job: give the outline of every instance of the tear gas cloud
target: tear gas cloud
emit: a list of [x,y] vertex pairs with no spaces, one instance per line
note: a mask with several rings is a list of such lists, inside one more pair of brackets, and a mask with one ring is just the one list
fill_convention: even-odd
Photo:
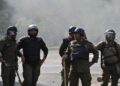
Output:
[[104,33],[106,29],[113,29],[116,31],[117,35],[117,41],[119,41],[120,39],[119,35],[120,29],[119,31],[120,25],[120,1],[118,0],[5,0],[7,4],[13,8],[14,10],[15,11],[11,11],[12,15],[11,22],[17,26],[19,30],[19,37],[20,37],[27,34],[27,29],[28,25],[33,23],[38,25],[39,29],[39,36],[42,36],[49,47],[50,46],[59,46],[62,40],[62,38],[66,37],[68,34],[68,30],[71,25],[84,28],[86,32],[88,39],[93,42],[96,43],[100,41],[104,40]]

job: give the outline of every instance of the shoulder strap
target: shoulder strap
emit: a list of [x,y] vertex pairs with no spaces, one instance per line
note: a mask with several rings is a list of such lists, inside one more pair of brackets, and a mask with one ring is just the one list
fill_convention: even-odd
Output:
[[102,59],[104,49],[106,45],[106,42],[102,42],[101,53],[101,57]]
[[118,59],[120,55],[119,56],[119,51],[117,45],[116,41],[115,43],[114,41],[114,45],[116,52]]
[[103,53],[103,51],[106,45],[106,42],[102,42],[101,52]]
[[102,42],[101,53],[101,57],[100,55],[101,61],[101,67],[104,63],[103,54],[103,51],[106,45],[106,42]]
[[[106,43],[104,42],[102,43],[101,54],[101,63],[103,60],[103,51],[106,45]],[[119,57],[120,56],[119,53],[118,49],[117,44],[118,43],[114,42],[114,47],[116,51],[117,56]]]

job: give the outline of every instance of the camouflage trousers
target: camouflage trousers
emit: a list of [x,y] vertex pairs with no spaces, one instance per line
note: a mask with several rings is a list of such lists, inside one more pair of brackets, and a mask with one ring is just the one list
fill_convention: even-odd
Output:
[[70,77],[70,86],[79,86],[79,79],[81,79],[82,86],[91,86],[91,78],[92,80],[91,75],[88,71],[88,73],[84,73],[72,72],[71,70]]
[[103,68],[103,72],[102,76],[103,84],[102,82],[101,86],[108,86],[108,83],[111,77],[111,86],[118,86],[118,83],[119,75],[117,74],[116,65],[112,65],[110,66],[106,66]]
[[38,86],[36,84],[38,80],[38,78],[40,74],[40,64],[34,66],[27,64],[23,64],[23,78],[24,76],[23,86]]
[[[65,84],[64,80],[65,82],[64,75],[64,69],[66,72],[66,82],[68,85],[69,78],[70,66],[70,61],[68,60],[66,60],[64,65],[64,61],[62,61],[62,64],[63,68],[61,72],[61,76],[62,80],[61,86],[64,86],[64,82]],[[64,68],[64,66],[65,66],[65,67]],[[65,68],[66,68],[66,69],[65,70]]]
[[14,86],[15,82],[15,67],[6,67],[6,66],[2,64],[2,69],[1,74],[2,76],[3,86]]

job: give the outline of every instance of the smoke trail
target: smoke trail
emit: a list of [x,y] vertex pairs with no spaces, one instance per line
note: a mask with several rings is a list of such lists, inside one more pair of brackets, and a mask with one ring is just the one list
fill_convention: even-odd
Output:
[[[59,45],[63,37],[65,37],[67,33],[68,29],[68,28],[70,25],[74,25],[82,27],[85,29],[88,37],[91,41],[96,42],[103,40],[104,35],[104,31],[107,29],[114,29],[117,33],[118,35],[120,30],[119,31],[120,18],[119,13],[120,15],[120,4],[119,6],[120,1],[118,0],[75,0],[6,0],[6,1],[15,11],[13,12],[12,23],[17,25],[19,28],[19,32],[20,32],[19,36],[25,35],[27,30],[27,26],[32,23],[36,23],[39,26],[40,36],[44,37],[44,38],[49,46]],[[118,42],[119,40],[120,38],[118,38]]]

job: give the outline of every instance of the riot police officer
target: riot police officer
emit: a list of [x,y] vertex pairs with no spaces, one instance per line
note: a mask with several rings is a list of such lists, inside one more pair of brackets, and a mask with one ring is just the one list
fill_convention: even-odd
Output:
[[[1,69],[2,69],[1,73],[3,82],[3,86],[14,86],[15,82],[15,72],[18,68],[17,65],[18,67],[17,61],[18,61],[17,57],[18,53],[17,49],[16,45],[17,46],[16,42],[17,28],[15,26],[12,26],[8,27],[5,38],[1,40],[0,41],[0,60],[2,63]],[[21,56],[21,54],[18,55]]]
[[[65,55],[64,56],[65,59],[70,57],[67,56],[70,55],[71,64],[70,79],[70,86],[78,86],[79,84],[79,79],[81,79],[82,85],[83,86],[91,86],[91,79],[90,66],[97,62],[98,58],[98,52],[95,48],[92,43],[87,40],[85,36],[85,32],[84,29],[80,28],[76,28],[75,30],[75,34],[74,36],[75,40],[71,41],[69,46],[68,47],[68,48]],[[89,53],[93,53],[94,56],[91,62],[89,62]]]
[[[24,55],[23,62],[23,78],[24,76],[23,86],[36,86],[37,81],[40,74],[40,68],[41,66],[44,62],[47,56],[48,52],[48,48],[47,48],[45,43],[41,37],[37,37],[38,31],[38,27],[36,25],[32,24],[28,26],[28,35],[30,36],[22,38],[18,43],[18,50],[23,49],[23,57]],[[40,50],[44,51],[43,52],[43,58],[40,58]]]
[[[74,30],[77,28],[74,26],[70,26],[69,29],[69,37],[65,38],[64,38],[59,50],[59,55],[62,57],[64,55],[67,48],[70,42],[70,41],[74,40]],[[69,59],[64,60],[66,61],[62,60],[62,66],[63,68],[61,72],[62,82],[61,86],[65,86],[65,82],[67,86],[68,86],[68,82],[70,67],[70,59],[68,58]],[[64,63],[65,63],[65,64],[64,65]],[[66,77],[65,78],[65,76],[66,76]]]
[[108,83],[111,76],[111,86],[119,86],[117,85],[118,83],[118,79],[119,77],[117,73],[116,64],[119,63],[120,59],[120,54],[119,56],[120,52],[120,45],[116,42],[115,41],[116,34],[114,30],[113,29],[109,29],[105,31],[105,41],[103,41],[97,44],[96,47],[97,49],[101,51],[101,67],[103,70],[102,78],[103,82],[101,86],[108,86]]

